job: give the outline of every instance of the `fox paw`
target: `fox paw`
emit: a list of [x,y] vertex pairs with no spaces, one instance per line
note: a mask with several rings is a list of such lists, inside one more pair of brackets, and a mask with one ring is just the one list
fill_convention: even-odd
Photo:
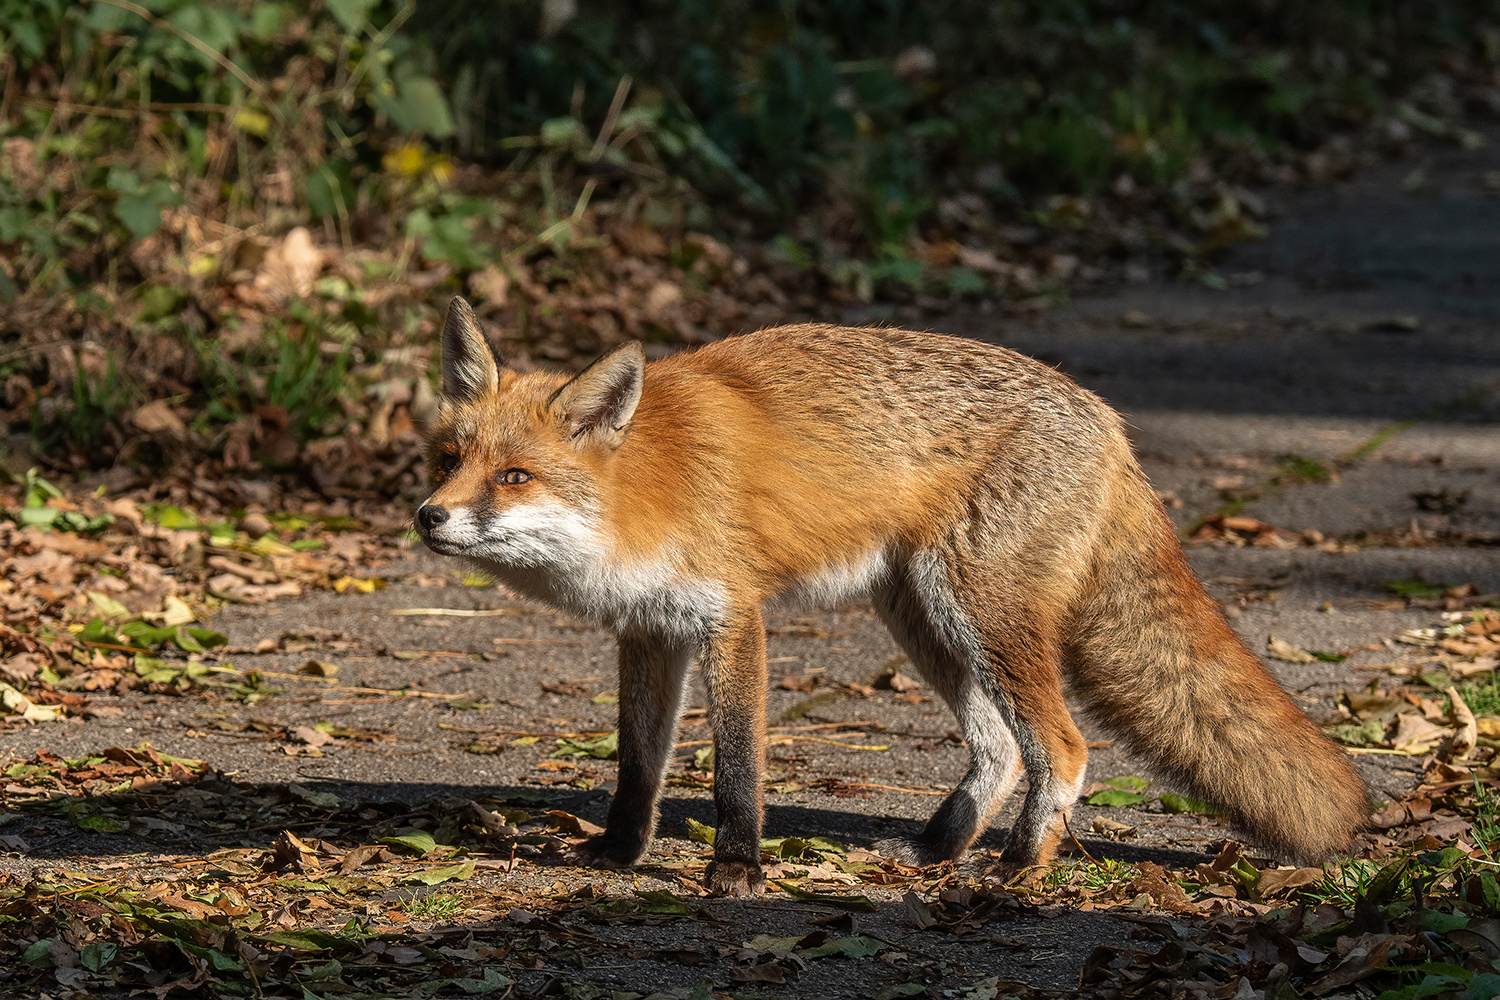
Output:
[[764,891],[766,881],[764,873],[758,863],[739,861],[714,861],[709,864],[705,873],[703,884],[710,892],[721,895],[739,896],[759,893]]
[[632,867],[645,852],[646,845],[634,840],[627,841],[612,837],[607,832],[590,839],[583,844],[579,851],[587,864],[593,867],[608,869],[622,869]]
[[951,860],[955,860],[964,853],[962,849],[955,853],[922,838],[904,838],[898,837],[880,841],[873,845],[873,850],[884,857],[903,865],[920,868]]

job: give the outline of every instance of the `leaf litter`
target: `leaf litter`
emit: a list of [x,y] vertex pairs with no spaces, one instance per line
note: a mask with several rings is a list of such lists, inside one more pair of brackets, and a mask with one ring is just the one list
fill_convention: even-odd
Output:
[[[68,759],[44,752],[4,762],[0,849],[44,857],[67,838],[127,838],[131,855],[113,848],[0,873],[1,952],[28,989],[190,995],[481,995],[643,996],[605,988],[599,974],[623,956],[646,969],[683,969],[687,979],[647,978],[659,996],[718,996],[754,985],[813,984],[831,963],[858,961],[873,996],[909,996],[961,980],[963,996],[1062,996],[954,964],[948,946],[1041,954],[1004,931],[1011,921],[1098,912],[1129,923],[1129,934],[1089,954],[1079,986],[1102,996],[1144,995],[1173,982],[1184,997],[1293,989],[1310,996],[1355,986],[1399,996],[1488,995],[1500,956],[1496,750],[1500,748],[1500,616],[1463,587],[1395,594],[1409,606],[1447,608],[1434,626],[1396,636],[1420,654],[1363,691],[1345,693],[1335,733],[1355,750],[1422,757],[1421,784],[1378,812],[1360,857],[1323,869],[1280,869],[1226,841],[1214,861],[1191,870],[1073,856],[1043,872],[1013,872],[982,851],[963,864],[918,871],[823,838],[784,837],[762,843],[773,903],[829,928],[734,937],[736,902],[704,898],[699,886],[713,829],[660,838],[646,862],[628,875],[578,867],[577,848],[599,828],[547,803],[550,786],[593,787],[611,777],[615,734],[461,729],[474,753],[551,740],[553,776],[513,798],[395,802],[345,797],[337,785],[257,783],[142,745]],[[3,701],[14,725],[67,716],[109,715],[126,693],[184,695],[254,704],[286,684],[331,686],[354,695],[462,697],[341,685],[336,664],[313,658],[286,675],[234,669],[235,653],[368,649],[356,636],[312,628],[238,651],[204,623],[229,601],[272,601],[305,588],[368,591],[402,548],[396,513],[334,504],[260,522],[204,493],[191,513],[182,495],[68,499],[36,479],[1,498],[0,541],[15,553],[0,582]],[[264,741],[293,756],[392,739],[382,730],[332,724],[289,726],[252,718],[203,723],[222,735]],[[870,723],[810,723],[794,712],[767,734],[773,748],[810,742],[879,753]],[[1141,780],[1126,777],[1085,789],[1089,803],[1211,815],[1212,805],[1147,793]],[[812,786],[834,795],[907,788],[774,770],[768,793]],[[837,685],[837,697],[922,698],[894,661],[868,685]],[[671,784],[712,787],[712,747],[686,739]],[[553,683],[556,698],[599,698],[595,678]],[[1340,656],[1272,640],[1271,656],[1334,660]],[[1131,836],[1130,826],[1096,816],[1091,832],[1108,840]],[[783,686],[810,693],[825,682],[815,671]],[[903,931],[881,935],[862,922],[894,920]],[[395,612],[442,616],[450,609],[422,607]],[[1462,751],[1463,709],[1474,735]]]
[[[126,693],[181,694],[196,690],[251,705],[277,693],[272,681],[333,679],[337,667],[314,660],[292,675],[236,670],[226,655],[298,650],[297,635],[247,650],[230,650],[223,635],[202,625],[229,603],[262,604],[316,590],[363,594],[386,584],[378,574],[404,552],[406,511],[390,505],[304,504],[301,514],[268,514],[240,507],[233,488],[211,491],[172,486],[114,497],[70,497],[32,472],[13,488],[0,487],[0,550],[9,554],[0,571],[0,656],[0,725],[119,713],[113,702]],[[418,583],[443,582],[424,577]]]
[[[1492,823],[1483,836],[1437,838],[1424,823],[1466,797],[1495,795],[1482,767],[1434,766],[1424,787],[1431,799],[1389,806],[1362,857],[1326,869],[1280,869],[1225,840],[1214,859],[1191,870],[1070,857],[1046,869],[1016,871],[987,854],[922,872],[822,837],[781,837],[761,843],[772,893],[752,903],[706,898],[699,885],[714,830],[696,824],[686,841],[662,837],[644,864],[631,874],[577,868],[576,849],[600,828],[546,803],[544,795],[406,803],[350,798],[333,787],[251,782],[143,745],[69,759],[43,752],[6,764],[3,797],[7,849],[36,851],[59,825],[97,835],[128,833],[157,851],[83,864],[60,862],[0,876],[0,916],[8,925],[0,950],[28,988],[143,991],[157,995],[278,995],[299,985],[319,996],[467,995],[642,997],[598,985],[596,970],[632,963],[683,968],[714,996],[744,985],[812,983],[829,963],[855,962],[893,998],[956,981],[950,949],[977,947],[1027,953],[1031,945],[1005,934],[1021,918],[1046,921],[1072,913],[1107,912],[1130,929],[1087,955],[1080,986],[1090,996],[1143,996],[1173,984],[1184,997],[1289,988],[1316,997],[1354,984],[1386,991],[1435,968],[1457,995],[1490,988],[1500,901],[1492,857],[1500,832]],[[823,928],[740,937],[730,906],[790,906]],[[1068,994],[971,974],[966,995],[1061,996]],[[861,922],[883,918],[904,928],[898,938]],[[1115,779],[1116,789],[1144,789],[1141,779]]]

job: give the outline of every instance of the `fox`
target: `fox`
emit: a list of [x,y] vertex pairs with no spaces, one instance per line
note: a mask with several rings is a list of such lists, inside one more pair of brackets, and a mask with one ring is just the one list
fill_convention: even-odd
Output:
[[976,340],[895,329],[805,324],[762,329],[647,362],[639,341],[617,346],[575,375],[510,369],[466,300],[453,298],[441,334],[441,398],[426,439],[431,493],[413,514],[418,536],[432,552],[461,559],[519,593],[614,630],[618,649],[618,778],[604,830],[582,847],[595,867],[630,868],[649,850],[692,666],[703,676],[715,754],[716,841],[702,882],[711,893],[741,895],[765,889],[760,849],[768,678],[763,610],[771,600],[866,598],[926,683],[951,707],[969,751],[968,769],[919,834],[876,844],[887,857],[917,867],[961,858],[1024,774],[1027,790],[999,860],[1024,867],[1052,860],[1083,782],[1088,749],[1065,700],[1065,681],[1090,717],[1165,780],[1219,807],[1235,827],[1278,855],[1310,863],[1350,849],[1370,810],[1366,788],[1344,752],[1325,737],[1233,630],[1190,568],[1173,525],[1130,449],[1120,417],[1101,399],[1042,362]]

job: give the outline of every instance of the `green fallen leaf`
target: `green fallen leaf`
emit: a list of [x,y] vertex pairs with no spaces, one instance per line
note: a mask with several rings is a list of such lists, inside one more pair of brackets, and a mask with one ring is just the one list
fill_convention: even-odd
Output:
[[1383,581],[1382,585],[1385,590],[1399,597],[1413,599],[1435,600],[1443,597],[1444,592],[1452,588],[1453,584],[1434,584],[1419,578],[1409,578],[1407,579]]
[[1140,793],[1116,789],[1106,789],[1096,792],[1088,798],[1086,804],[1090,806],[1119,807],[1136,805],[1146,801],[1148,797]]
[[81,815],[74,817],[73,821],[79,829],[91,832],[102,832],[107,833],[120,832],[125,828],[125,824],[117,818],[99,815]]
[[1424,909],[1420,912],[1417,924],[1425,930],[1446,934],[1467,927],[1470,922],[1470,918],[1462,913],[1447,913],[1430,909]]
[[439,845],[431,835],[425,831],[415,830],[404,834],[380,838],[379,842],[404,849],[419,855],[425,855],[437,849]]
[[1173,793],[1164,793],[1160,795],[1159,800],[1165,812],[1173,814],[1221,815],[1222,811],[1218,806],[1205,801]]
[[878,912],[878,907],[866,897],[862,895],[845,895],[821,893],[806,890],[789,881],[775,880],[774,883],[795,900],[853,912],[873,913]]
[[107,619],[119,620],[131,617],[129,609],[116,600],[100,592],[91,590],[85,592],[87,597],[94,606],[97,611]]
[[402,880],[405,882],[415,882],[431,886],[453,881],[466,881],[473,876],[475,869],[474,861],[466,861],[456,864],[450,865],[411,874]]
[[556,741],[558,748],[549,756],[556,757],[568,756],[579,757],[587,757],[604,760],[613,760],[618,758],[618,731],[592,738],[561,738]]
[[466,994],[473,996],[484,996],[503,990],[508,990],[514,985],[514,980],[506,977],[497,970],[491,967],[485,967],[483,979],[464,978],[448,980],[450,984]]
[[197,518],[189,512],[179,507],[168,505],[142,504],[139,509],[145,517],[162,527],[173,530],[197,530],[201,527]]
[[743,947],[757,952],[783,954],[790,954],[803,939],[803,935],[779,936],[768,934],[761,934],[743,943]]
[[117,944],[109,942],[94,941],[84,946],[80,951],[80,960],[84,967],[94,972],[98,972],[104,969],[115,957],[119,949]]
[[1149,779],[1133,775],[1125,775],[1105,779],[1103,783],[1113,788],[1137,792],[1142,791],[1151,784]]
[[[197,944],[179,937],[174,939],[174,943],[187,954],[192,955],[207,962],[209,966],[218,971],[242,971],[245,967],[240,960],[217,949]],[[206,930],[212,925],[205,925]]]
[[331,951],[348,951],[362,949],[364,944],[363,937],[348,936],[314,929],[280,931],[265,935],[258,939],[304,951],[324,952]]
[[1500,995],[1500,974],[1489,972],[1474,975],[1464,995],[1464,1000],[1482,1000]]
[[22,962],[27,965],[42,968],[48,968],[52,966],[51,949],[52,942],[48,939],[40,939],[28,947],[22,954]]
[[1372,719],[1361,725],[1343,724],[1327,727],[1325,731],[1329,736],[1338,741],[1353,746],[1366,746],[1379,745],[1385,741],[1385,725],[1380,719]]
[[644,911],[653,914],[691,916],[695,911],[691,904],[665,889],[659,890],[635,890],[635,896],[645,903]]
[[926,986],[921,983],[905,983],[885,987],[875,994],[874,1000],[901,1000],[901,998],[915,996],[926,992]]
[[689,817],[686,821],[689,840],[712,846],[715,840],[716,829]]
[[762,839],[760,843],[761,851],[783,860],[804,857],[822,860],[846,856],[847,850],[844,845],[819,837],[804,838],[787,837]]
[[840,956],[850,958],[865,958],[873,956],[885,950],[889,950],[890,946],[875,939],[859,935],[850,935],[828,941],[821,945],[797,951],[797,955],[807,960],[831,956]]

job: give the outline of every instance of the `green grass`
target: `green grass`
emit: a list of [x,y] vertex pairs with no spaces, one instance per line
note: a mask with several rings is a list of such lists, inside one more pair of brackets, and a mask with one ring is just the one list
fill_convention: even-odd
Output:
[[1297,455],[1290,455],[1282,457],[1272,480],[1277,485],[1285,485],[1301,482],[1311,482],[1324,483],[1332,481],[1335,473],[1329,466],[1317,460]]
[[290,311],[300,325],[268,320],[264,335],[237,357],[227,356],[216,341],[191,336],[190,341],[204,369],[203,386],[210,400],[204,414],[212,421],[228,422],[254,410],[260,402],[281,408],[290,420],[289,428],[298,441],[336,432],[342,417],[340,399],[356,390],[349,377],[352,352],[347,333],[295,302]]
[[1495,673],[1490,673],[1487,682],[1468,682],[1458,686],[1459,693],[1472,712],[1477,715],[1500,715],[1500,681]]
[[414,920],[433,922],[442,922],[450,919],[463,912],[466,902],[463,897],[453,893],[435,892],[410,900],[404,907],[406,914]]
[[1084,858],[1060,860],[1049,867],[1045,875],[1044,884],[1048,891],[1055,891],[1064,886],[1073,886],[1091,893],[1104,892],[1121,885],[1134,881],[1140,874],[1138,869],[1125,862],[1107,858],[1097,862]]
[[1409,893],[1417,867],[1405,859],[1385,863],[1351,858],[1340,863],[1325,865],[1322,879],[1302,890],[1301,896],[1316,902],[1328,902],[1344,908],[1351,908],[1362,899],[1371,899],[1378,904],[1386,903],[1396,896]]
[[[1474,784],[1473,819],[1472,832],[1474,840],[1492,862],[1496,861],[1495,848],[1500,842],[1500,793],[1490,786],[1483,783],[1476,777]],[[1492,687],[1491,692],[1495,699],[1495,704],[1500,706],[1500,688]]]

